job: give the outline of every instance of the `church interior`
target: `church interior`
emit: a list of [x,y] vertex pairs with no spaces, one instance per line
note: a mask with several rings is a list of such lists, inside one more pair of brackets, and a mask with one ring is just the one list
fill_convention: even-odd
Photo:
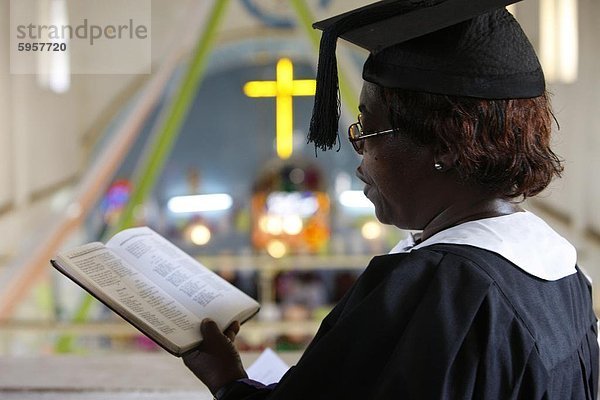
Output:
[[[91,242],[105,242],[121,229],[147,225],[261,304],[260,313],[243,325],[236,342],[246,366],[265,349],[271,348],[287,363],[293,365],[316,331],[322,319],[349,288],[374,255],[386,253],[408,233],[378,222],[355,171],[360,159],[345,138],[345,128],[357,119],[362,64],[367,55],[362,49],[340,41],[338,55],[342,104],[339,147],[327,152],[317,151],[306,139],[312,108],[320,32],[312,29],[312,22],[369,3],[363,0],[106,0],[102,2],[71,0],[0,0],[0,52],[4,55],[0,67],[0,317],[0,397],[8,399],[105,399],[212,398],[208,390],[187,371],[180,359],[172,356],[52,267],[49,261],[60,251]],[[565,161],[565,174],[541,194],[525,201],[523,207],[541,216],[578,249],[578,263],[598,289],[600,273],[600,181],[594,172],[600,163],[600,23],[600,3],[594,0],[524,0],[509,8],[524,29],[542,61],[556,119],[553,148]],[[59,52],[46,52],[18,46],[40,33],[27,24],[82,27],[87,37],[53,39]],[[123,31],[105,30],[93,45],[93,24],[127,27]],[[599,290],[594,290],[595,305],[600,304]]]

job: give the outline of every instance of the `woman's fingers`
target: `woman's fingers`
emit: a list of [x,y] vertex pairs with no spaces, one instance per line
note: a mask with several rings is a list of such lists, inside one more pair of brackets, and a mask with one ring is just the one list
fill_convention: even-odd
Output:
[[199,378],[204,382],[213,393],[224,385],[228,383],[247,376],[233,341],[240,328],[237,322],[231,324],[223,334],[217,324],[213,321],[209,319],[204,319],[200,326],[200,330],[203,340],[199,347],[193,352],[183,357],[184,364]]
[[223,334],[229,341],[233,342],[240,329],[240,325],[238,321],[235,321],[229,325],[229,327],[222,334],[220,331],[217,324],[212,320],[206,319],[201,322],[201,333],[204,341],[209,347],[211,343],[217,342],[222,338]]
[[210,319],[204,319],[201,323],[200,329],[203,340],[205,346],[209,346],[216,341],[218,342],[222,334],[220,331],[216,322]]
[[224,333],[227,338],[232,342],[236,339],[235,338],[239,332],[240,328],[240,324],[238,321],[234,321],[234,322],[230,324],[230,326],[226,329]]

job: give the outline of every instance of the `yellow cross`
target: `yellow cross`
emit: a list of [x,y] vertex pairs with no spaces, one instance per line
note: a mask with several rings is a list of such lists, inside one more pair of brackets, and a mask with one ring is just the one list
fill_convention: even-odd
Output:
[[246,95],[250,97],[276,97],[276,147],[278,156],[282,159],[286,159],[291,156],[293,149],[293,109],[292,102],[293,96],[311,96],[315,94],[316,80],[293,80],[293,66],[292,61],[286,58],[282,58],[277,62],[276,71],[276,81],[250,81],[245,84],[243,90]]

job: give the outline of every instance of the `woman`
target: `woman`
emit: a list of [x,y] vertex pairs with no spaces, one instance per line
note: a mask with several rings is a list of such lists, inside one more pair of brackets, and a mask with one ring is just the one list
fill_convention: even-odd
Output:
[[[596,399],[598,364],[596,320],[592,310],[590,285],[576,265],[575,249],[541,220],[518,206],[518,200],[540,193],[563,168],[549,146],[552,117],[537,57],[515,20],[501,7],[509,1],[479,0],[465,9],[464,0],[406,1],[377,3],[316,25],[325,29],[321,45],[316,99],[310,137],[319,147],[328,148],[335,144],[337,119],[335,60],[335,40],[339,35],[372,50],[364,68],[358,121],[349,127],[349,140],[362,159],[357,171],[380,222],[422,232],[395,247],[394,254],[375,257],[352,289],[323,321],[318,333],[298,363],[278,384],[268,388],[248,380],[232,343],[240,326],[234,323],[223,335],[211,320],[200,326],[204,340],[201,348],[184,358],[186,365],[221,399],[255,399],[362,398],[385,399]],[[406,31],[417,25],[422,34]],[[462,4],[461,12],[451,12]],[[418,17],[422,24],[410,23]]]

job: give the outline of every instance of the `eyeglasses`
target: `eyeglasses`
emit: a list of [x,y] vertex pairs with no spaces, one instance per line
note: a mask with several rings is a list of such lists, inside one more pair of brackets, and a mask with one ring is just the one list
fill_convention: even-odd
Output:
[[392,129],[366,133],[363,131],[362,122],[361,124],[362,115],[358,114],[358,121],[350,125],[348,129],[348,137],[355,150],[359,154],[363,155],[363,149],[364,145],[363,140],[372,137],[392,133],[396,130]]

